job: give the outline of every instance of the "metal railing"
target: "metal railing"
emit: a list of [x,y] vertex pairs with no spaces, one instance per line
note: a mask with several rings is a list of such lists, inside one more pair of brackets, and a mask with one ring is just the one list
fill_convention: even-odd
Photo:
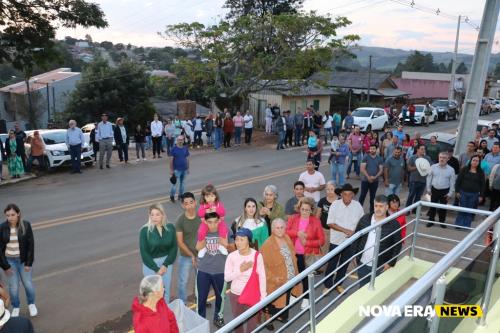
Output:
[[[460,250],[456,259],[456,246],[448,255],[444,252],[422,247],[416,245],[419,236],[429,239],[449,242],[456,244],[468,244],[467,249],[473,246],[481,248],[486,247],[473,243],[477,240],[475,236],[488,229],[496,220],[500,214],[500,209],[493,213],[488,211],[452,206],[421,201],[411,205],[388,217],[375,225],[367,227],[350,237],[324,256],[252,307],[217,331],[217,333],[231,332],[257,314],[277,299],[288,292],[304,279],[308,279],[309,289],[304,291],[299,297],[262,323],[253,332],[257,332],[264,329],[267,324],[272,322],[282,314],[289,310],[305,297],[309,298],[310,306],[299,311],[294,317],[289,319],[275,331],[279,333],[285,331],[289,332],[289,327],[294,324],[309,311],[309,319],[294,332],[300,332],[309,327],[310,333],[315,333],[318,318],[324,314],[343,297],[349,292],[358,286],[360,281],[356,281],[347,286],[344,290],[318,312],[315,306],[324,299],[332,290],[346,281],[351,274],[358,271],[361,267],[370,265],[364,264],[358,265],[330,288],[328,293],[324,293],[318,297],[314,291],[328,279],[333,277],[344,265],[348,265],[354,259],[366,251],[373,250],[373,257],[371,261],[371,273],[364,278],[370,278],[368,289],[373,290],[376,285],[377,271],[387,263],[409,252],[409,259],[413,260],[416,250],[432,253],[438,255],[445,255],[442,261],[453,252],[455,259],[472,260],[461,255],[465,252]],[[418,232],[418,227],[421,223],[430,221],[421,219],[422,207],[432,207],[461,212],[490,216],[479,227],[474,230],[461,242],[456,240]],[[407,235],[397,243],[388,248],[384,252],[401,243],[401,249],[397,255],[383,263],[378,263],[379,251],[379,243],[396,232],[401,232],[402,226],[392,233],[381,239],[381,227],[400,216],[409,213],[416,208],[416,218],[406,223]],[[349,259],[339,265],[328,275],[316,282],[313,273],[324,266],[336,256],[373,230],[376,232],[376,238],[375,245],[352,255]],[[424,290],[419,287],[421,283],[416,288],[411,288],[414,292]],[[405,247],[404,245],[406,240],[411,240],[411,244]],[[458,227],[467,231],[473,228]],[[379,322],[380,328],[386,323]],[[450,266],[454,262],[446,261]],[[432,222],[439,226],[440,222]],[[445,224],[455,227],[455,225]]]

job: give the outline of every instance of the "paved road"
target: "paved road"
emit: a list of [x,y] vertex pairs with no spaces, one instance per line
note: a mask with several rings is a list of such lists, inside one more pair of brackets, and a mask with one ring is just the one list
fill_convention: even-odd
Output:
[[[33,319],[37,332],[46,333],[65,332],[92,332],[98,325],[110,320],[119,318],[127,313],[142,276],[138,247],[138,230],[147,220],[147,206],[157,201],[166,202],[169,189],[167,159],[140,164],[114,165],[111,170],[85,169],[83,175],[70,176],[62,172],[3,188],[0,194],[0,203],[16,202],[20,205],[25,219],[33,223],[36,243],[34,274],[40,317]],[[242,147],[231,151],[193,155],[191,161],[191,173],[187,180],[187,189],[199,193],[199,189],[208,182],[217,185],[227,209],[229,222],[241,213],[244,197],[260,198],[265,185],[272,183],[280,188],[280,202],[284,202],[291,194],[291,188],[304,166],[304,153],[300,148],[277,152],[269,146],[261,148]],[[447,123],[439,123],[419,129],[424,133],[431,131],[455,131],[459,122],[452,121]],[[169,221],[174,221],[181,212],[179,204],[165,203]],[[326,166],[321,168],[325,175],[330,175]],[[484,119],[496,119],[500,116],[495,114]],[[27,314],[27,309],[22,308],[22,313]],[[416,130],[409,127],[409,132]]]

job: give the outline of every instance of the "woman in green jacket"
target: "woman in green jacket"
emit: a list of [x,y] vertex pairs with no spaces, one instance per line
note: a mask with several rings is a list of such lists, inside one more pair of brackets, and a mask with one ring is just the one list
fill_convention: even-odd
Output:
[[252,231],[252,236],[253,242],[250,246],[257,250],[260,249],[269,236],[269,231],[265,219],[261,217],[258,211],[257,207],[257,203],[255,199],[251,198],[247,198],[244,203],[244,209],[243,214],[236,218],[231,227],[234,235],[241,228],[246,228]]
[[173,224],[168,224],[165,210],[161,204],[155,204],[149,207],[149,218],[147,223],[140,229],[140,251],[143,264],[143,274],[146,276],[157,274],[162,277],[165,290],[164,299],[168,305],[170,298],[170,288],[172,275],[173,265],[175,261],[178,250],[175,228]]
[[261,217],[265,219],[268,229],[268,234],[270,237],[271,227],[271,223],[274,219],[278,218],[285,219],[284,209],[283,206],[278,203],[278,191],[276,185],[267,185],[264,190],[263,197],[263,201],[259,202],[258,206],[258,210]]

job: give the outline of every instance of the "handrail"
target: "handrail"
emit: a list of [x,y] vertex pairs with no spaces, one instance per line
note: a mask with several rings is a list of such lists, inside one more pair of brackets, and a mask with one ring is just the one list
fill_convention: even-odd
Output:
[[[406,305],[412,304],[436,282],[455,262],[461,258],[464,253],[470,249],[477,240],[483,236],[500,217],[500,207],[496,211],[489,214],[484,214],[489,216],[460,242],[460,246],[456,246],[434,265],[420,278],[390,304],[401,309]],[[384,315],[371,320],[362,328],[357,332],[364,333],[383,332],[395,319]]]
[[[329,262],[335,256],[339,254],[345,249],[350,246],[360,238],[365,235],[402,215],[405,215],[415,209],[425,206],[475,214],[482,215],[486,215],[490,216],[494,213],[481,210],[440,204],[423,201],[419,201],[387,217],[375,225],[372,225],[359,231],[337,246],[334,250],[329,252],[303,271],[294,277],[263,299],[215,332],[218,333],[228,333],[233,331],[275,300],[291,289],[297,284],[301,283],[303,279],[307,279],[309,275]],[[305,290],[299,299],[308,294],[309,290]],[[305,313],[306,309],[301,312]]]

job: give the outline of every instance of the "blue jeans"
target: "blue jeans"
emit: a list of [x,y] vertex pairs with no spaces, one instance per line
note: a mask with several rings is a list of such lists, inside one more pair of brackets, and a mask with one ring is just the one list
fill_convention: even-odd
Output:
[[336,125],[333,125],[333,134],[334,136],[338,136],[340,133],[340,126]]
[[284,131],[279,131],[278,136],[279,134],[279,141],[278,139],[277,149],[284,149],[284,144],[286,132]]
[[359,200],[360,204],[363,206],[365,198],[369,190],[370,198],[370,212],[374,212],[374,201],[378,187],[378,183],[379,183],[378,179],[373,182],[363,181],[361,181],[361,190]]
[[218,128],[220,127],[216,128],[215,129],[214,147],[216,150],[220,149],[222,142],[222,128]]
[[241,144],[241,137],[242,131],[242,127],[235,127],[235,144]]
[[388,196],[392,194],[399,195],[401,191],[401,183],[399,184],[389,184],[389,187],[386,187],[385,190],[385,195]]
[[145,149],[148,150],[152,147],[152,137],[153,136],[150,135],[146,136],[146,145]]
[[174,145],[175,138],[173,137],[165,139],[167,140],[167,155],[170,156],[170,152]]
[[194,131],[194,144],[197,145],[202,146],[203,144],[202,135],[202,131]]
[[179,254],[178,269],[178,298],[182,300],[185,304],[187,301],[187,285],[191,271],[193,267],[191,257],[187,257]]
[[[350,152],[349,157],[349,164],[347,168],[347,175],[350,175],[351,171],[352,164],[354,163],[354,170],[357,176],[358,175],[359,177],[360,173],[360,166],[362,158],[363,157],[362,154],[361,150],[356,153],[354,153]],[[357,160],[354,161],[353,158],[357,156]]]
[[179,187],[179,196],[181,196],[184,192],[184,182],[186,174],[186,171],[174,170],[174,173],[177,179],[177,180],[176,184],[172,184],[171,190],[170,193],[171,196],[175,196],[177,185],[178,183]]
[[[363,263],[359,263],[358,268],[359,266],[357,273],[358,274],[359,288],[361,288],[365,285],[370,282],[371,277],[372,267],[370,266],[366,266],[366,265],[361,267],[362,264],[363,266]],[[381,266],[376,272],[376,276],[380,275],[383,270]],[[380,263],[377,264],[380,265]]]
[[426,183],[416,182],[410,182],[409,187],[409,192],[406,204],[406,208],[407,207],[416,202],[420,201],[422,195],[425,189]]
[[213,140],[212,131],[207,130],[206,133],[207,141],[207,145],[213,145]]
[[[162,278],[164,286],[165,291],[164,294],[164,299],[167,304],[170,302],[170,289],[172,277],[173,265],[168,265],[166,273],[163,274]],[[144,277],[157,274],[158,273],[154,271],[149,268],[145,265],[143,263],[143,273]],[[161,267],[167,256],[156,258],[153,259],[157,266]]]
[[71,159],[72,169],[75,173],[80,171],[81,163],[81,145],[70,145],[70,155]]
[[294,140],[295,146],[300,146],[302,143],[302,126],[295,126],[295,136]]
[[330,140],[331,140],[334,134],[333,133],[333,128],[325,128],[324,131],[325,138],[325,142],[328,142],[330,138]]
[[214,294],[216,299],[215,304],[214,315],[214,319],[219,317],[223,318],[225,292],[227,283],[224,280],[224,273],[216,274],[209,274],[198,270],[196,280],[197,302],[198,314],[204,318],[206,317],[206,303],[209,292],[211,286],[214,290]]
[[[471,208],[477,208],[479,196],[479,193],[469,192],[460,191],[460,207]],[[473,221],[474,214],[469,213],[459,212],[457,215],[455,223],[458,226],[471,227],[472,219]]]
[[[333,162],[332,161],[331,166],[332,179],[335,184],[335,186],[343,186],[345,183],[345,163],[339,163]],[[338,182],[337,179],[337,175],[338,177]]]
[[7,261],[11,267],[12,271],[12,275],[8,277],[9,292],[13,309],[14,308],[20,308],[19,291],[19,282],[21,281],[25,289],[26,296],[28,304],[35,304],[35,290],[32,281],[32,267],[28,273],[24,269],[24,265],[19,258],[7,258]]

